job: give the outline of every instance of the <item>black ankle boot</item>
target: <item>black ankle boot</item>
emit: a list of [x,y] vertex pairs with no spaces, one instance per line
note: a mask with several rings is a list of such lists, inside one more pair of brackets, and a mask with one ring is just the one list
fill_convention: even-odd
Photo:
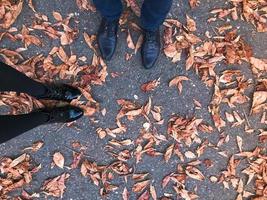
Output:
[[64,84],[47,84],[46,87],[46,93],[41,96],[36,97],[37,99],[52,100],[57,100],[70,102],[71,101],[74,99],[78,98],[81,94],[81,93],[78,89],[68,85]]
[[142,60],[144,68],[148,69],[152,68],[155,64],[160,53],[160,33],[159,29],[155,31],[144,31],[144,39],[141,50]]
[[107,20],[103,18],[100,25],[97,36],[97,39],[100,51],[103,59],[108,61],[111,60],[112,57],[115,51],[117,42],[118,21],[118,20],[111,21],[107,21]]
[[40,112],[48,116],[48,121],[45,123],[65,123],[74,121],[78,119],[83,116],[83,110],[80,108],[68,105],[69,106],[50,108],[52,109],[48,108],[41,109],[38,111],[35,112]]

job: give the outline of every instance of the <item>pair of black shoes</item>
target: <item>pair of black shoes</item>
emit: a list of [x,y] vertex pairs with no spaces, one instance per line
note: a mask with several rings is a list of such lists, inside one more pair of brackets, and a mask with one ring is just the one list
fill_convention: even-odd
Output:
[[[118,20],[112,21],[107,21],[107,20],[103,18],[100,25],[98,32],[97,37],[99,48],[103,58],[104,59],[110,61],[115,51],[117,42]],[[143,66],[147,69],[148,69],[152,68],[155,64],[159,55],[160,51],[160,34],[159,29],[155,31],[152,31],[144,30],[144,38],[143,43],[141,49],[142,60]]]
[[[68,105],[67,106],[59,107],[55,107],[50,109],[48,108],[41,109],[35,112],[39,112],[48,116],[48,120],[44,123],[65,123],[74,121],[78,119],[83,116],[83,110],[80,108],[74,106]],[[71,86],[64,84],[48,84],[50,85],[45,85],[46,90],[44,94],[35,98],[42,100],[56,100],[70,102],[75,99],[79,97],[82,93],[77,89]]]

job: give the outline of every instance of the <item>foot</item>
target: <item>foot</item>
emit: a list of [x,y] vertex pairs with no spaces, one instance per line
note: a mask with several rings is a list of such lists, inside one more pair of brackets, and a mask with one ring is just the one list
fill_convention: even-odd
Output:
[[115,51],[117,40],[118,21],[119,20],[111,21],[111,22],[104,19],[102,19],[101,24],[98,31],[97,38],[100,51],[103,59],[108,61],[111,60],[112,57]]
[[83,110],[80,108],[68,105],[69,106],[50,108],[52,109],[46,108],[42,109],[36,112],[40,112],[43,113],[48,116],[48,121],[45,123],[66,123],[74,121],[78,119],[83,116]]
[[77,90],[79,89],[73,87],[66,84],[47,84],[46,87],[46,92],[44,95],[37,97],[38,99],[51,100],[57,100],[70,102],[71,101],[74,99],[78,98],[81,94],[80,90]]
[[144,68],[148,69],[152,68],[155,64],[160,53],[160,33],[159,29],[155,31],[144,31],[144,39],[141,50],[142,60]]

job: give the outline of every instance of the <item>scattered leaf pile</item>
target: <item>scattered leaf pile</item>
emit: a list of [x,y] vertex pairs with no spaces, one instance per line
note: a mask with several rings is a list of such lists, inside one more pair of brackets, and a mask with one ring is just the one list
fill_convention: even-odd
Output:
[[[232,188],[236,191],[236,200],[248,199],[263,200],[267,199],[267,169],[266,148],[260,146],[267,141],[267,130],[257,128],[250,120],[261,114],[260,124],[266,125],[267,93],[267,59],[256,57],[252,48],[231,22],[242,20],[254,25],[257,32],[267,32],[267,2],[263,0],[228,0],[227,8],[217,8],[210,11],[212,15],[207,21],[213,28],[213,32],[207,30],[204,35],[199,34],[197,20],[193,16],[185,15],[185,23],[169,18],[164,21],[163,52],[172,63],[179,64],[181,60],[186,62],[184,68],[195,72],[213,95],[208,107],[213,124],[205,122],[204,117],[179,115],[174,113],[164,120],[163,110],[166,105],[155,105],[151,94],[162,87],[169,91],[175,86],[181,96],[184,88],[191,80],[190,75],[174,74],[167,84],[162,82],[161,77],[146,82],[140,85],[140,90],[148,95],[146,103],[136,100],[116,99],[120,108],[115,119],[116,127],[97,127],[96,134],[105,144],[104,153],[108,154],[112,160],[109,164],[101,164],[86,158],[86,148],[77,141],[72,143],[73,157],[72,163],[68,167],[64,154],[58,151],[51,153],[51,168],[56,167],[64,171],[59,175],[47,180],[42,184],[41,193],[29,194],[23,190],[20,199],[38,198],[41,194],[62,198],[67,188],[66,183],[74,169],[79,169],[82,176],[98,187],[100,195],[104,197],[110,193],[122,189],[122,200],[129,200],[133,194],[138,200],[159,199],[163,200],[178,199],[192,200],[199,199],[198,188],[188,189],[186,184],[192,179],[197,182],[208,181],[212,184],[222,184],[226,190]],[[76,29],[79,22],[76,14],[72,13],[64,16],[56,10],[49,16],[38,12],[35,6],[35,1],[17,1],[1,0],[0,5],[0,41],[20,42],[21,46],[13,50],[0,47],[0,59],[33,79],[43,82],[50,82],[59,79],[81,89],[83,96],[70,103],[84,109],[86,116],[90,117],[100,111],[103,117],[107,111],[91,96],[91,87],[95,85],[101,86],[105,84],[108,75],[106,63],[100,58],[95,35]],[[32,175],[41,168],[32,166],[31,157],[26,153],[15,159],[5,158],[0,159],[0,199],[8,199],[8,193],[31,183]],[[120,29],[125,35],[125,42],[128,48],[124,59],[130,62],[140,49],[143,39],[141,28],[131,19],[134,15],[140,16],[141,10],[139,4],[134,0],[125,0],[127,8],[123,13],[119,21]],[[1,93],[0,105],[9,106],[9,114],[25,113],[55,103],[48,101],[38,101],[27,94]],[[167,173],[160,183],[155,181],[152,172],[139,172],[137,168],[138,164],[145,162],[148,157],[163,161],[159,165],[169,163],[176,167],[174,171]],[[229,160],[227,166],[219,173],[207,177],[206,172],[217,164],[212,158],[204,158],[206,150],[213,150],[215,155]],[[76,55],[70,48],[80,37],[93,55],[90,59],[83,55]],[[33,17],[32,24],[15,25],[16,20],[26,5],[31,9]],[[139,133],[130,139],[120,137],[128,131],[128,123],[140,122]],[[80,12],[96,12],[95,8],[89,0],[75,0]],[[23,53],[32,47],[38,48],[47,48],[48,55],[41,54],[25,59]],[[252,135],[259,144],[253,151],[246,150],[246,136]],[[37,152],[45,144],[41,141],[37,141],[23,151]],[[196,12],[203,3],[199,0],[189,0],[188,5]],[[243,129],[242,135],[232,135],[227,132],[229,127]],[[249,79],[239,65],[246,64],[253,74]],[[235,152],[231,153],[225,146],[233,140],[236,142]],[[196,110],[204,111],[204,106],[196,99],[192,99]],[[57,42],[57,46],[47,47],[46,38],[52,42]],[[209,141],[209,134],[218,136],[216,142]],[[124,74],[112,72],[110,77],[114,78]],[[214,21],[219,21],[219,27],[213,27]],[[127,187],[117,181],[128,183]],[[164,133],[160,132],[164,128]]]
[[33,164],[31,158],[28,154],[22,154],[22,155],[14,159],[13,159],[6,157],[1,158],[0,163],[0,173],[4,175],[0,177],[0,198],[3,199],[7,199],[8,197],[7,195],[9,192],[22,187],[30,184],[32,180],[32,177],[34,173],[38,172],[41,166],[40,165],[36,167]]

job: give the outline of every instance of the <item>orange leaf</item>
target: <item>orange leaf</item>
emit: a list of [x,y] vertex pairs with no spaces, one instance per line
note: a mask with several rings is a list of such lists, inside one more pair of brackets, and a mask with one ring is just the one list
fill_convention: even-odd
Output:
[[54,153],[53,158],[53,160],[56,165],[57,166],[61,168],[65,167],[64,166],[64,159],[63,155],[59,152],[55,152],[57,153]]

